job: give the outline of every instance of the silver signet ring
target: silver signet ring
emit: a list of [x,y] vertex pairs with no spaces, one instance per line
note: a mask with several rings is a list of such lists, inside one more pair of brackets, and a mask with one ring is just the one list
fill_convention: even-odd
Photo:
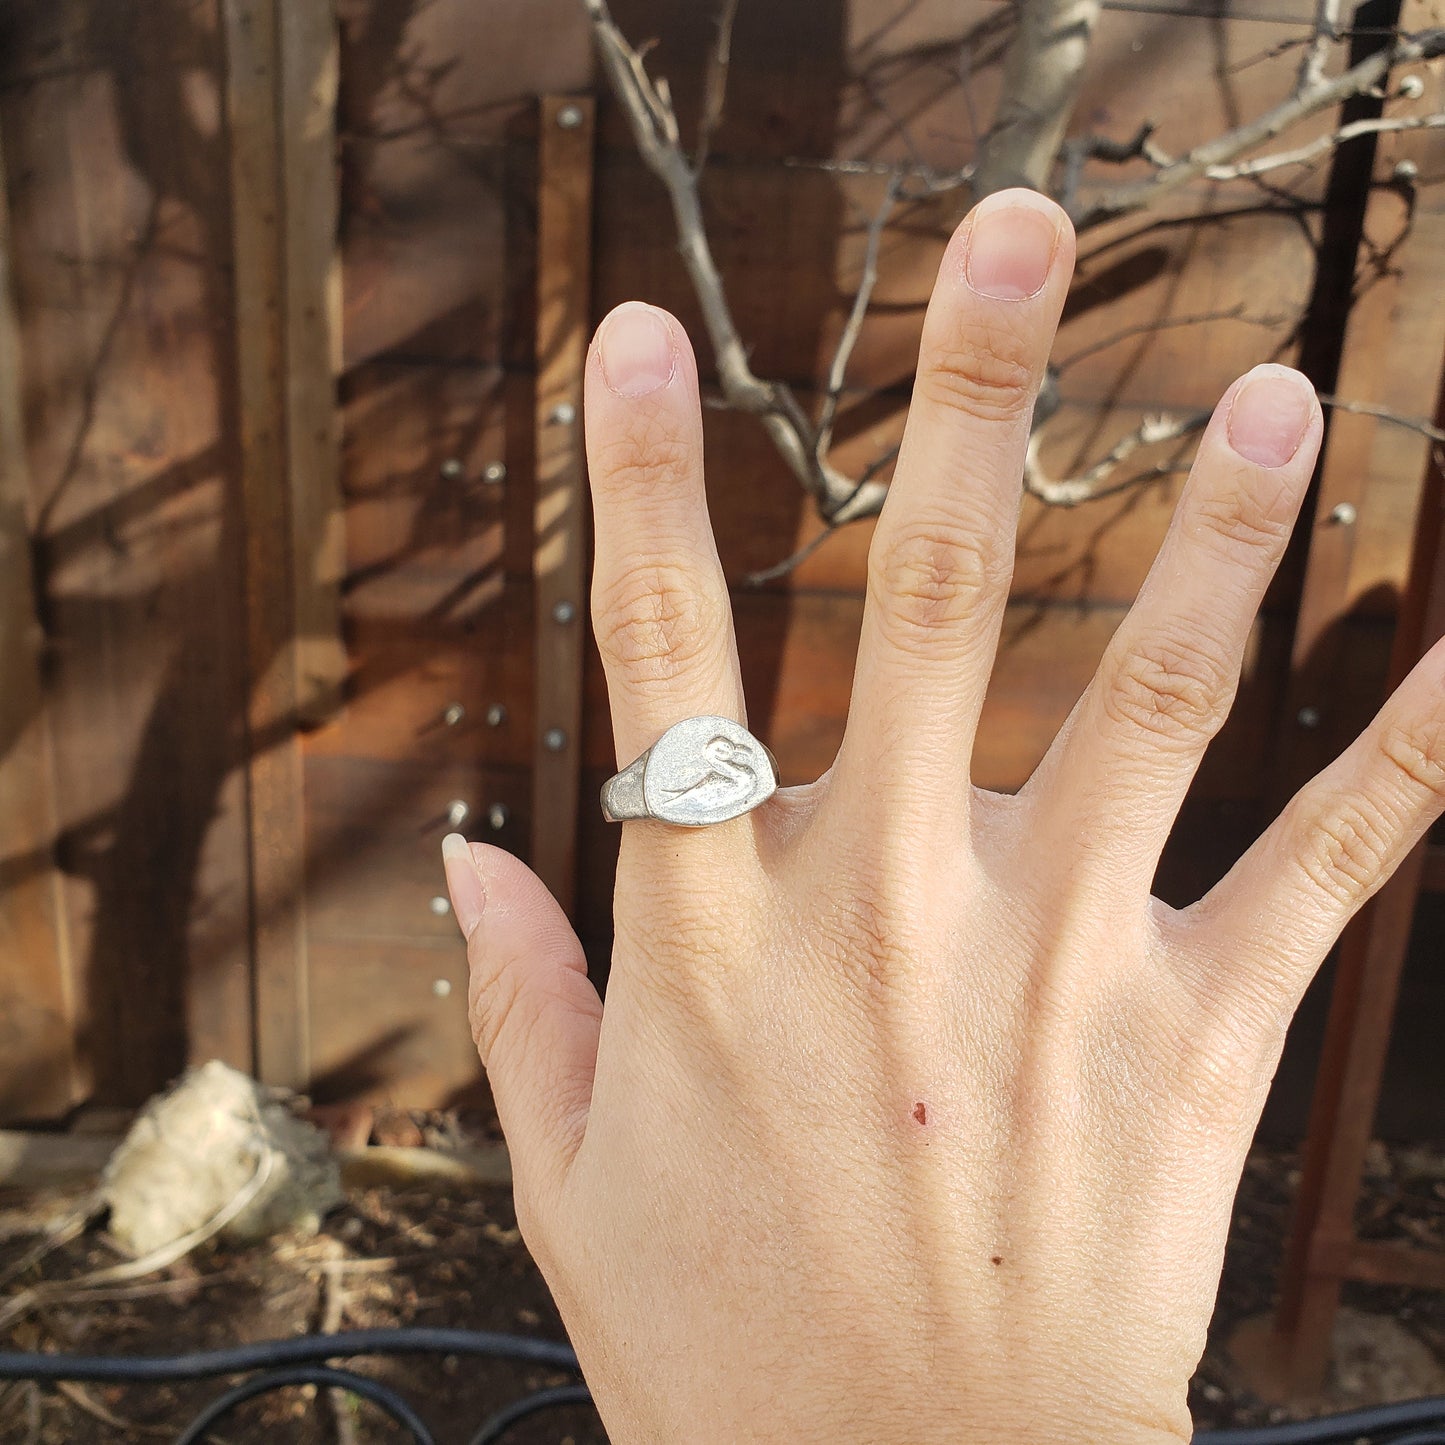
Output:
[[670,727],[654,745],[602,787],[601,801],[604,817],[610,821],[650,818],[684,826],[698,827],[729,820],[756,808],[776,791],[779,775],[774,755],[741,725],[722,716],[690,717]]

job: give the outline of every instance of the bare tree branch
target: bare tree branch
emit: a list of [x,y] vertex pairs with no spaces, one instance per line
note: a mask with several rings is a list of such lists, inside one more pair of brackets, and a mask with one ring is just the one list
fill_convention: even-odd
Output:
[[1248,325],[1270,327],[1282,324],[1287,318],[1281,315],[1252,315],[1246,311],[1244,303],[1240,302],[1233,307],[1142,322],[1119,329],[1079,349],[1060,361],[1053,363],[1054,372],[1060,375],[1081,361],[1134,337],[1203,324],[1232,320]]
[[1008,186],[1025,185],[1047,192],[1063,137],[1074,108],[1100,7],[1099,0],[1025,0],[1017,6],[1016,29],[1004,55],[1001,99],[995,119],[981,145],[973,183],[978,200]]
[[[1133,430],[1117,441],[1101,459],[1083,472],[1071,477],[1055,478],[1045,473],[1039,460],[1042,436],[1037,430],[1030,438],[1024,467],[1024,489],[1031,495],[1052,506],[1072,507],[1086,501],[1096,500],[1116,489],[1108,485],[1116,472],[1133,453],[1143,447],[1180,439],[1203,429],[1212,412],[1205,410],[1182,416],[1159,415],[1147,417]],[[1125,486],[1151,477],[1166,475],[1179,469],[1172,462],[1130,476]]]
[[1296,85],[1296,93],[1306,92],[1324,81],[1324,68],[1330,49],[1339,40],[1339,19],[1342,0],[1317,0],[1313,35],[1302,58]]
[[817,424],[816,448],[820,456],[825,456],[830,449],[838,402],[845,382],[847,365],[857,341],[878,278],[878,259],[882,236],[895,204],[902,181],[902,174],[895,172],[888,184],[881,202],[870,221],[861,276],[850,312],[836,347]]
[[[747,578],[756,585],[784,575],[812,555],[841,524],[878,513],[888,492],[879,475],[897,455],[896,446],[870,464],[855,481],[827,461],[847,370],[877,284],[882,237],[899,199],[931,195],[969,183],[979,198],[1012,183],[1046,189],[1061,159],[1063,196],[1080,229],[1141,208],[1194,179],[1237,180],[1308,162],[1362,135],[1445,126],[1445,115],[1376,118],[1355,122],[1292,149],[1252,156],[1248,154],[1311,116],[1378,87],[1393,66],[1445,55],[1445,28],[1399,37],[1393,45],[1331,79],[1324,74],[1331,46],[1339,39],[1339,0],[1317,0],[1314,32],[1307,41],[1293,92],[1284,102],[1252,120],[1175,158],[1156,143],[1148,123],[1126,142],[1092,135],[1064,141],[1099,10],[1099,0],[1020,0],[1017,26],[1004,55],[1003,100],[974,165],[941,174],[926,163],[893,117],[913,161],[902,166],[867,160],[800,160],[788,163],[845,174],[888,176],[887,189],[869,224],[860,281],[832,358],[816,424],[808,419],[791,388],[756,376],[736,328],[704,225],[697,183],[721,119],[737,0],[719,0],[717,36],[707,68],[698,138],[691,163],[683,150],[666,81],[649,77],[642,55],[620,34],[603,0],[583,0],[608,79],[627,117],[640,155],[668,190],[682,257],[702,309],[726,405],[758,416],[785,462],[813,499],[826,527],[790,558]],[[1133,472],[1125,464],[1143,448],[1185,440],[1205,427],[1211,412],[1148,416],[1089,467],[1069,477],[1050,476],[1039,460],[1048,408],[1039,406],[1025,461],[1023,488],[1048,505],[1072,507],[1182,469],[1175,459]],[[1155,168],[1152,176],[1120,186],[1080,208],[1075,197],[1084,167],[1090,158],[1119,163],[1140,159]],[[1268,325],[1279,319],[1247,316],[1242,307],[1123,329],[1065,360],[1051,375],[1136,333],[1226,318]],[[1409,427],[1441,446],[1445,437],[1439,428],[1371,406],[1322,396],[1323,403]]]
[[[1445,28],[1400,37],[1395,44],[1379,51],[1339,75],[1297,88],[1288,99],[1246,124],[1194,148],[1184,156],[1165,165],[1149,178],[1123,185],[1097,198],[1075,215],[1075,228],[1082,230],[1149,205],[1172,190],[1201,177],[1232,179],[1251,172],[1231,167],[1230,163],[1310,116],[1353,97],[1374,91],[1394,66],[1445,55]],[[1340,142],[1338,132],[1323,145],[1325,150]]]
[[1259,156],[1228,166],[1212,166],[1204,172],[1207,179],[1224,181],[1254,177],[1285,166],[1305,164],[1331,152],[1346,142],[1365,135],[1416,130],[1445,128],[1445,112],[1419,116],[1365,118],[1343,126],[1331,134],[1319,137],[1292,150]]
[[712,346],[723,392],[730,406],[758,416],[781,456],[824,515],[841,521],[879,508],[885,488],[863,489],[833,468],[819,452],[816,432],[791,390],[782,383],[764,381],[753,372],[734,322],[704,224],[696,175],[681,148],[676,118],[665,82],[651,80],[641,58],[614,24],[604,0],[584,0],[602,63],[631,128],[640,156],[665,186],[671,202],[681,255],[699,302]]
[[839,528],[829,524],[800,548],[781,561],[767,568],[747,574],[744,580],[751,586],[761,586],[790,573],[814,554]]
[[[694,175],[700,175],[705,166],[711,143],[722,118],[731,54],[731,41],[738,0],[721,0],[716,18],[716,36],[709,57],[705,76],[702,109],[693,162]],[[1330,0],[1321,0],[1322,5]]]
[[[789,573],[811,556],[846,523],[825,518],[825,528],[801,548],[772,567],[748,574],[744,579],[750,586],[759,586]],[[860,475],[857,486],[860,490],[871,485],[875,477],[891,464],[898,456],[900,445],[895,443],[868,464]],[[878,495],[878,505],[870,505],[869,511],[850,515],[846,520],[860,520],[864,517],[876,515],[886,495],[886,487]]]

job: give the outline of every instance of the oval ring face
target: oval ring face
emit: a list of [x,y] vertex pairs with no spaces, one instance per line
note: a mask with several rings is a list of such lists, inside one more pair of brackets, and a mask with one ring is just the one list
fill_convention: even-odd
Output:
[[667,730],[648,753],[643,784],[644,801],[649,816],[682,826],[701,826],[734,818],[756,807],[776,791],[777,769],[770,754],[747,730],[728,718],[705,716],[685,719]]

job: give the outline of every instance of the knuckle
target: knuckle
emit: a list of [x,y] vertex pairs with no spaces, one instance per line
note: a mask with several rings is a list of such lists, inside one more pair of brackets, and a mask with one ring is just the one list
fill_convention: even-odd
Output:
[[685,569],[673,563],[655,562],[629,568],[612,583],[600,586],[593,596],[594,629],[599,651],[605,663],[643,681],[664,684],[674,681],[727,632],[726,606]]
[[653,418],[651,423],[592,443],[590,447],[590,472],[596,482],[610,491],[617,491],[631,498],[665,486],[674,486],[693,471],[697,453],[694,442],[660,418]]
[[1009,581],[1010,555],[1001,526],[984,518],[976,524],[939,522],[880,533],[870,554],[870,587],[882,606],[882,614],[895,623],[898,641],[916,643],[970,616],[983,596],[1004,591]]
[[1412,793],[1420,789],[1432,797],[1445,800],[1445,715],[1438,714],[1425,720],[1408,723],[1396,721],[1386,726],[1381,735],[1380,748],[1385,759]]
[[468,1004],[468,1014],[472,1037],[484,1067],[490,1067],[500,1040],[511,1035],[514,1023],[520,1015],[519,1004],[523,995],[512,968],[490,968],[474,963],[472,968]]
[[961,335],[930,347],[917,381],[927,399],[989,421],[1016,421],[1030,413],[1038,376],[1025,338],[1006,328],[969,326]]
[[1371,891],[1393,854],[1392,829],[1382,810],[1359,798],[1340,801],[1314,820],[1312,841],[1299,860],[1307,879],[1325,895],[1350,908]]
[[1218,660],[1195,644],[1171,639],[1154,639],[1120,650],[1112,676],[1104,690],[1103,709],[1110,721],[1161,740],[1188,742],[1213,735],[1224,722],[1232,692],[1232,681]]
[[[1271,484],[1239,479],[1237,484],[1224,491],[1205,495],[1197,505],[1197,516],[1208,534],[1218,539],[1229,552],[1260,553],[1270,558],[1283,550],[1291,532],[1293,509],[1283,507],[1278,496],[1264,496],[1260,489]],[[1279,483],[1274,483],[1277,492],[1282,490]]]

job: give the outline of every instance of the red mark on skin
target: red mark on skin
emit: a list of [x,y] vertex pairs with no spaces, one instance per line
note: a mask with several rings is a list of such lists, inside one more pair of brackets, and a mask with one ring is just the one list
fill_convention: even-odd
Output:
[[921,1125],[925,1125],[928,1123],[926,1105],[923,1101],[919,1101],[915,1106],[913,1112],[914,1119]]

